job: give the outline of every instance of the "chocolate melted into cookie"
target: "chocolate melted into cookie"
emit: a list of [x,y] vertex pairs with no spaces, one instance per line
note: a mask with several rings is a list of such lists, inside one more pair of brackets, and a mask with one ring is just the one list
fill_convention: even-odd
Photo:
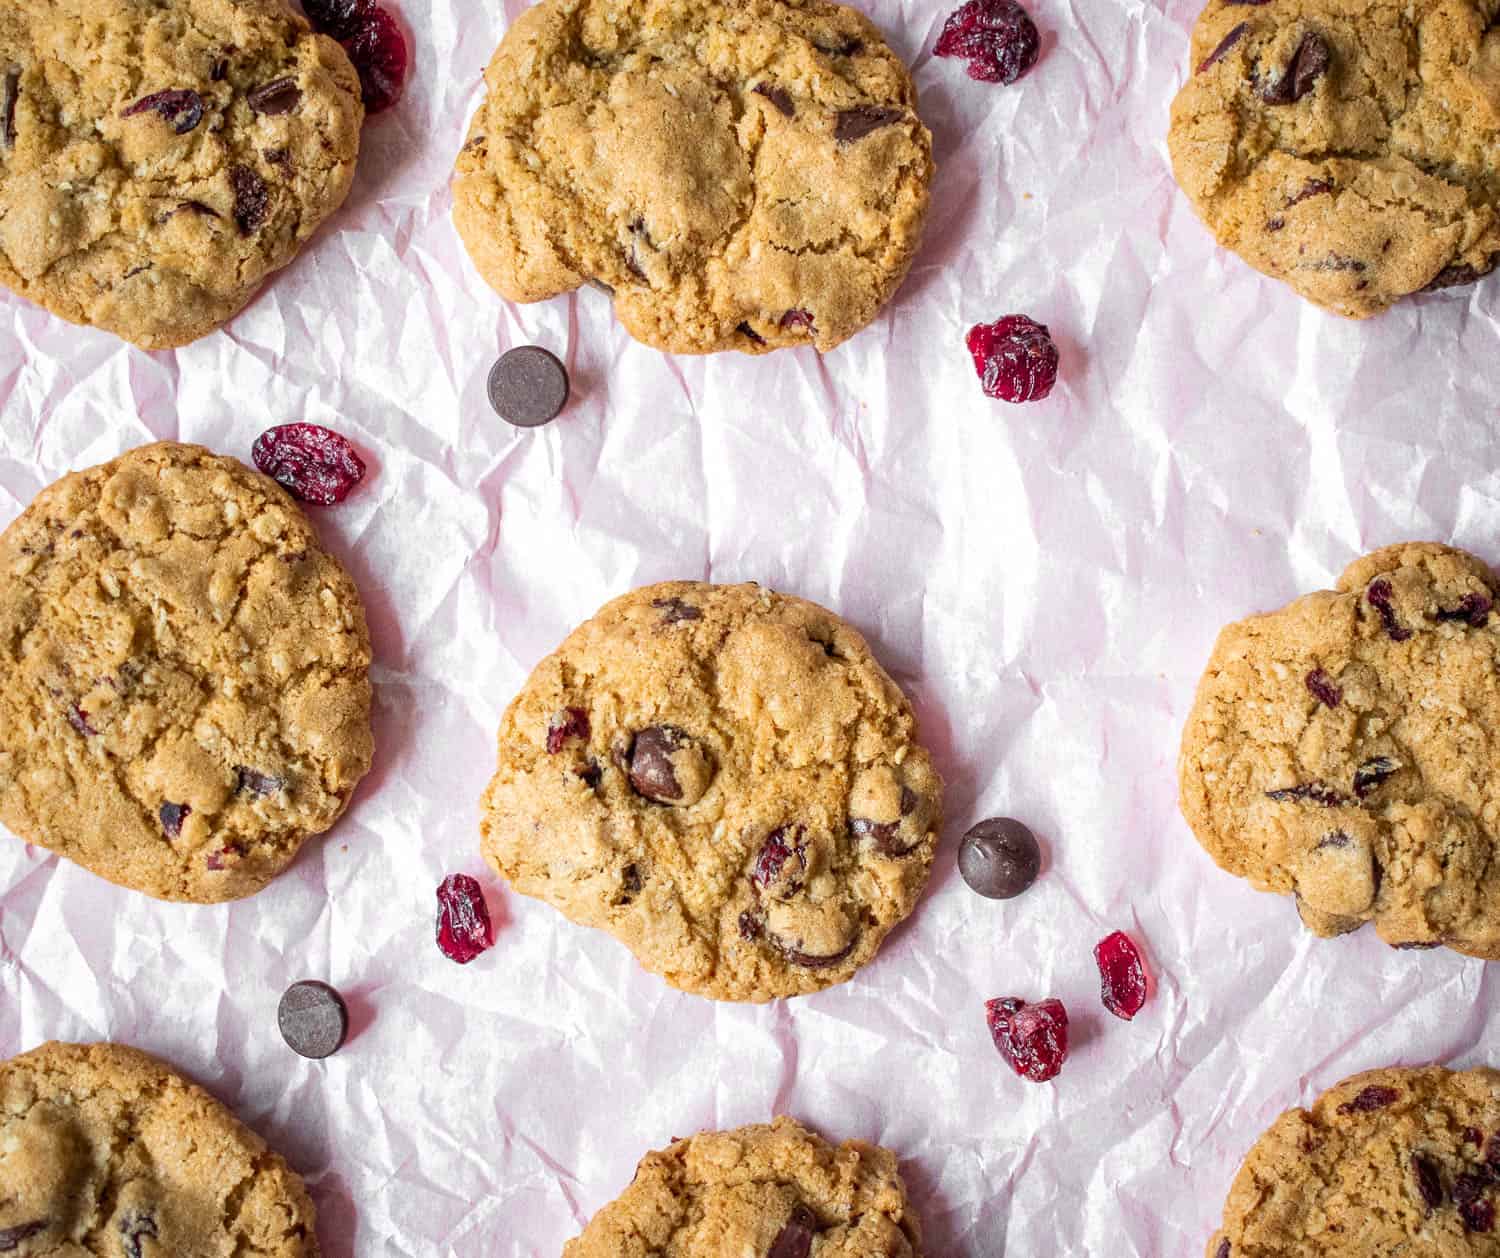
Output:
[[12,66],[8,68],[0,78],[0,142],[7,151],[14,148],[17,139],[16,120],[16,113],[19,102],[21,73],[20,68]]

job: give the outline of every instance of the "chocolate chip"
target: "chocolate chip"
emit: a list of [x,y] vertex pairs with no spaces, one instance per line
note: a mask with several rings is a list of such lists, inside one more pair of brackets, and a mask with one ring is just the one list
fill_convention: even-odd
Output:
[[874,106],[858,106],[841,112],[837,115],[834,134],[837,144],[845,145],[854,143],[875,131],[895,124],[905,119],[907,115],[904,110]]
[[1021,894],[1032,886],[1039,874],[1041,858],[1040,847],[1033,833],[1021,822],[1008,818],[990,818],[977,823],[963,837],[958,856],[958,864],[961,875],[970,888],[978,894],[991,899],[1009,899]]
[[853,838],[871,842],[879,853],[887,857],[895,858],[909,854],[917,844],[905,845],[900,840],[900,821],[880,823],[864,818],[850,818],[849,831]]
[[1285,225],[1285,219],[1279,215],[1268,220],[1265,225],[1265,230],[1270,233],[1275,233],[1284,229]]
[[159,1236],[155,1218],[145,1212],[132,1212],[122,1217],[118,1225],[123,1255],[127,1258],[144,1258],[143,1238],[155,1239]]
[[788,1220],[777,1235],[767,1254],[767,1258],[808,1258],[818,1223],[816,1215],[804,1204],[798,1204],[793,1210]]
[[556,418],[568,401],[570,390],[568,373],[560,360],[550,352],[538,346],[522,346],[509,350],[494,365],[488,378],[488,395],[492,406],[502,419],[514,426],[527,428],[541,426]]
[[216,82],[221,82],[226,78],[229,65],[229,61],[227,57],[222,57],[215,62],[211,72],[211,81]]
[[736,332],[744,336],[755,344],[760,345],[766,345],[765,339],[755,331],[748,322],[743,321],[736,326]]
[[603,774],[603,769],[596,761],[590,760],[584,768],[578,770],[578,777],[591,789],[596,789],[601,781]]
[[1392,758],[1382,756],[1366,761],[1357,768],[1353,780],[1353,789],[1356,796],[1362,800],[1396,773],[1401,767],[1400,762]]
[[1231,30],[1216,47],[1197,67],[1197,73],[1202,74],[1220,62],[1240,41],[1248,33],[1249,23],[1242,22]]
[[697,607],[688,603],[677,597],[654,599],[651,606],[662,613],[661,619],[664,624],[673,624],[688,621],[697,621],[702,619],[702,611]]
[[159,809],[159,818],[164,834],[171,839],[179,838],[183,823],[193,810],[190,805],[163,801]]
[[644,798],[657,802],[674,803],[683,799],[683,790],[676,777],[672,757],[686,742],[686,736],[675,727],[663,725],[645,728],[636,734],[630,755],[629,776],[633,789]]
[[266,797],[281,791],[286,785],[285,779],[260,772],[246,766],[236,766],[236,793],[243,796]]
[[1441,946],[1439,941],[1409,941],[1393,943],[1389,946],[1397,950],[1432,950]]
[[1411,1163],[1419,1193],[1427,1208],[1429,1214],[1442,1202],[1443,1196],[1439,1168],[1431,1158],[1419,1153],[1414,1153],[1411,1157]]
[[304,980],[294,984],[286,990],[278,1006],[277,1017],[279,1029],[285,1041],[293,1051],[306,1058],[319,1059],[328,1057],[343,1045],[348,1032],[348,1013],[343,998],[333,987],[320,981]]
[[834,967],[845,961],[854,949],[856,941],[852,940],[842,949],[833,955],[816,955],[807,953],[778,942],[783,954],[789,962],[800,967],[810,969],[825,969]]
[[179,203],[178,208],[172,213],[190,212],[200,216],[210,217],[216,219],[221,217],[218,212],[211,207],[197,200],[188,200]]
[[0,1230],[0,1253],[11,1252],[17,1249],[21,1243],[45,1230],[51,1224],[49,1219],[39,1219]]
[[1344,795],[1321,782],[1312,782],[1291,787],[1266,791],[1266,796],[1276,802],[1309,802],[1320,806],[1330,808],[1347,806],[1350,801]]
[[627,894],[632,896],[639,893],[645,883],[637,865],[632,864],[626,866],[622,872],[622,888]]
[[256,231],[265,224],[269,216],[269,191],[263,178],[256,171],[238,164],[230,169],[230,179],[234,197],[234,217],[242,233],[248,235]]
[[1226,1239],[1221,1241],[1216,1253],[1216,1258],[1230,1258],[1231,1250],[1230,1242]]
[[790,95],[784,88],[763,82],[756,85],[753,91],[764,97],[784,115],[789,118],[795,116],[795,105]]
[[269,116],[283,115],[293,110],[302,99],[302,92],[293,78],[284,77],[256,88],[247,93],[247,103],[254,112]]
[[1301,190],[1286,201],[1286,207],[1289,208],[1312,198],[1323,195],[1330,195],[1333,191],[1333,184],[1325,180],[1311,180]]
[[1324,37],[1315,31],[1307,31],[1280,76],[1261,85],[1259,91],[1261,99],[1270,105],[1287,105],[1299,101],[1309,93],[1331,65],[1331,51]]
[[11,66],[0,80],[0,136],[7,150],[13,149],[17,135],[15,116],[20,94],[20,84],[21,72],[19,67]]
[[189,89],[173,89],[148,95],[122,111],[121,118],[130,118],[150,112],[154,112],[173,127],[176,134],[187,134],[196,128],[202,120],[204,109],[204,101],[198,93]]
[[1464,264],[1456,264],[1445,267],[1420,291],[1424,292],[1435,292],[1450,288],[1472,284],[1488,275],[1494,269],[1496,258],[1491,258],[1488,264],[1481,269],[1472,265]]

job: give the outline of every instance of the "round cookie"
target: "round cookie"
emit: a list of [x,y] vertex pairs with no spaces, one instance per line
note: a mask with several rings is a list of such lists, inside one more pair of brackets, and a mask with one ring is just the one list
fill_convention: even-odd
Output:
[[484,797],[481,824],[485,857],[522,893],[545,900],[576,922],[606,930],[627,945],[643,965],[679,988],[718,999],[759,1001],[814,991],[845,981],[874,957],[885,935],[911,912],[928,879],[940,824],[942,784],[917,736],[912,708],[855,631],[820,606],[755,587],[678,582],[646,587],[613,601],[538,666],[501,721],[498,769]]
[[1220,244],[1319,305],[1355,319],[1374,315],[1410,293],[1472,282],[1493,268],[1500,251],[1500,30],[1493,27],[1498,0],[1210,0],[1192,33],[1190,77],[1172,106],[1169,146],[1177,180]]
[[210,1095],[149,1055],[120,1045],[50,1043],[0,1064],[0,1251],[24,1258],[66,1254],[134,1258],[162,1255],[254,1254],[270,1258],[318,1258],[314,1208],[301,1179],[259,1138]]
[[1204,847],[1222,867],[1264,890],[1293,894],[1304,922],[1319,935],[1338,935],[1373,920],[1382,939],[1397,947],[1446,946],[1481,958],[1500,959],[1500,879],[1495,876],[1500,770],[1493,749],[1500,732],[1500,615],[1494,611],[1496,577],[1474,556],[1437,544],[1408,544],[1384,549],[1353,563],[1334,590],[1310,595],[1279,611],[1231,625],[1219,638],[1184,733],[1180,767],[1183,812]]
[[340,46],[317,34],[281,0],[13,0],[0,7],[0,283],[67,320],[100,327],[148,350],[184,345],[227,322],[247,304],[268,275],[284,266],[344,199],[352,182],[363,114],[358,76]]
[[562,1258],[619,1258],[625,1254],[656,1258],[744,1258],[748,1255],[788,1256],[815,1253],[820,1258],[921,1258],[920,1229],[891,1151],[856,1140],[834,1147],[790,1118],[779,1117],[770,1125],[747,1126],[728,1132],[705,1132],[645,1156],[625,1193],[595,1216],[580,1236],[566,1244]]
[[166,899],[211,902],[249,896],[288,865],[305,839],[332,826],[371,763],[369,641],[359,595],[340,563],[323,551],[305,517],[279,485],[239,463],[194,446],[166,443],[138,448],[109,464],[65,477],[44,491],[0,537],[0,821],[25,840],[42,845],[114,882]]
[[903,280],[920,240],[933,172],[930,135],[919,119],[911,76],[872,24],[855,10],[823,0],[543,0],[515,21],[487,70],[488,95],[473,121],[454,174],[455,222],[481,275],[509,301],[537,302],[591,283],[613,292],[615,314],[636,339],[667,352],[699,353],[733,349],[752,354],[808,343],[829,351],[872,321]]
[[1381,1258],[1388,1255],[1423,1255],[1429,1258],[1494,1258],[1500,1251],[1495,1224],[1500,1188],[1500,1073],[1486,1068],[1460,1072],[1430,1067],[1375,1070],[1347,1079],[1320,1096],[1309,1110],[1295,1109],[1282,1114],[1254,1145],[1235,1179],[1225,1207],[1223,1227],[1207,1245],[1206,1258]]

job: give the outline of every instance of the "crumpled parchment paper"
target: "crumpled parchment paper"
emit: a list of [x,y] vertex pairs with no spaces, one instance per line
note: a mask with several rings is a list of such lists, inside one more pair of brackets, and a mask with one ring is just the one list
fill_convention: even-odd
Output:
[[[1031,0],[1044,40],[1040,65],[1016,87],[983,86],[929,53],[948,6],[866,0],[915,72],[940,165],[927,240],[903,292],[876,324],[835,353],[674,360],[632,343],[593,291],[527,308],[507,307],[479,281],[450,225],[447,180],[491,52],[522,0],[404,0],[417,66],[404,104],[370,123],[352,201],[229,330],[176,353],[148,355],[0,297],[0,524],[56,476],[156,438],[191,439],[243,458],[263,427],[295,418],[329,423],[351,436],[370,460],[369,479],[345,505],[314,516],[361,586],[376,642],[378,764],[343,822],[262,895],[227,907],[176,907],[129,894],[7,837],[0,844],[0,1054],[52,1039],[117,1038],[164,1055],[227,1101],[309,1178],[328,1255],[549,1257],[627,1183],[640,1154],[681,1134],[793,1113],[835,1138],[865,1137],[898,1150],[934,1256],[1199,1255],[1242,1154],[1273,1116],[1353,1071],[1394,1062],[1495,1062],[1500,1018],[1484,964],[1445,952],[1392,952],[1367,932],[1325,943],[1300,931],[1292,906],[1215,870],[1175,810],[1176,745],[1197,676],[1222,623],[1329,583],[1358,552],[1408,537],[1445,539],[1500,560],[1494,389],[1499,282],[1418,300],[1363,326],[1320,313],[1216,248],[1170,180],[1163,139],[1198,0]],[[504,889],[478,858],[477,810],[501,710],[535,662],[611,595],[670,576],[760,582],[824,602],[862,628],[913,699],[949,788],[947,836],[928,896],[874,965],[839,990],[765,1007],[719,1005],[668,990],[616,944]],[[968,325],[1016,311],[1049,323],[1063,351],[1063,380],[1048,402],[1013,408],[983,398],[961,342]],[[1014,1077],[989,1044],[981,1002],[1005,994],[1063,997],[1073,1015],[1074,1054],[1053,1085]],[[992,813],[1025,818],[1048,845],[1042,881],[1010,904],[980,901],[955,874],[957,837]],[[483,378],[500,350],[527,341],[550,346],[570,365],[575,401],[550,428],[518,433],[492,416]],[[273,1013],[283,987],[304,976],[333,981],[351,998],[354,1039],[327,1063],[302,1062],[280,1042]],[[482,876],[498,929],[495,949],[461,969],[432,945],[433,889],[452,870]],[[1100,1006],[1092,943],[1120,927],[1147,945],[1159,990],[1133,1024]]]

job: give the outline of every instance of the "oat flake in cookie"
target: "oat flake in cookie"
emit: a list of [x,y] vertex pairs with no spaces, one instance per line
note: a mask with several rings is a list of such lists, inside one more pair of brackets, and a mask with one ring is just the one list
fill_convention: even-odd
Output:
[[136,449],[109,464],[68,476],[45,490],[0,537],[0,821],[21,838],[48,848],[117,883],[165,899],[210,902],[249,896],[287,867],[307,837],[326,831],[338,818],[371,761],[369,642],[360,597],[345,570],[321,548],[303,513],[270,478],[195,446],[166,443]]
[[501,721],[498,770],[485,796],[481,821],[485,857],[521,892],[545,900],[576,922],[606,930],[626,944],[642,964],[682,989],[718,999],[756,1001],[811,992],[845,981],[874,957],[885,935],[911,912],[929,876],[941,816],[941,783],[921,745],[910,706],[856,631],[819,606],[750,585],[722,586],[684,582],[645,587],[612,602],[539,665]]
[[892,1152],[857,1140],[835,1147],[786,1116],[769,1124],[701,1134],[645,1156],[625,1193],[598,1212],[580,1236],[566,1244],[562,1258],[623,1258],[627,1255],[655,1258],[809,1258],[921,1258],[920,1229]]
[[1185,83],[1173,107],[1169,143],[1177,180],[1221,245],[1321,306],[1355,318],[1371,316],[1414,291],[1471,283],[1492,269],[1500,252],[1500,29],[1495,28],[1498,0],[1210,0],[1195,28]]
[[340,46],[310,29],[282,0],[9,0],[0,7],[0,283],[71,322],[97,326],[149,350],[183,345],[224,324],[247,304],[268,275],[286,265],[324,220],[343,202],[352,181],[363,116],[358,76]]
[[919,243],[933,170],[930,135],[919,119],[910,74],[866,17],[826,0],[543,0],[513,23],[486,74],[488,90],[456,165],[455,222],[482,276],[510,301],[537,302],[591,283],[613,291],[615,313],[635,338],[667,352],[762,351],[805,344],[829,351],[869,323],[901,284]]
[[1207,1243],[1206,1258],[1386,1258],[1397,1255],[1428,1258],[1494,1258],[1500,1251],[1495,1225],[1500,1193],[1500,1074],[1487,1068],[1457,1072],[1433,1067],[1373,1070],[1345,1080],[1320,1096],[1310,1108],[1284,1112],[1252,1147],[1229,1192],[1221,1230]]
[[1500,877],[1497,872],[1496,833],[1500,772],[1494,749],[1500,733],[1500,613],[1495,609],[1497,578],[1483,562],[1461,551],[1432,543],[1386,548],[1353,563],[1334,590],[1312,594],[1279,611],[1231,625],[1220,635],[1185,729],[1180,766],[1183,811],[1201,843],[1220,865],[1261,889],[1294,895],[1304,923],[1319,936],[1339,935],[1372,920],[1382,939],[1395,947],[1447,947],[1486,959],[1500,959]]
[[259,1258],[318,1258],[313,1205],[301,1179],[259,1138],[210,1095],[149,1055],[117,1044],[49,1044],[0,1064],[0,1251],[21,1258],[94,1255],[98,1258],[185,1258],[212,1255],[255,1255]]

